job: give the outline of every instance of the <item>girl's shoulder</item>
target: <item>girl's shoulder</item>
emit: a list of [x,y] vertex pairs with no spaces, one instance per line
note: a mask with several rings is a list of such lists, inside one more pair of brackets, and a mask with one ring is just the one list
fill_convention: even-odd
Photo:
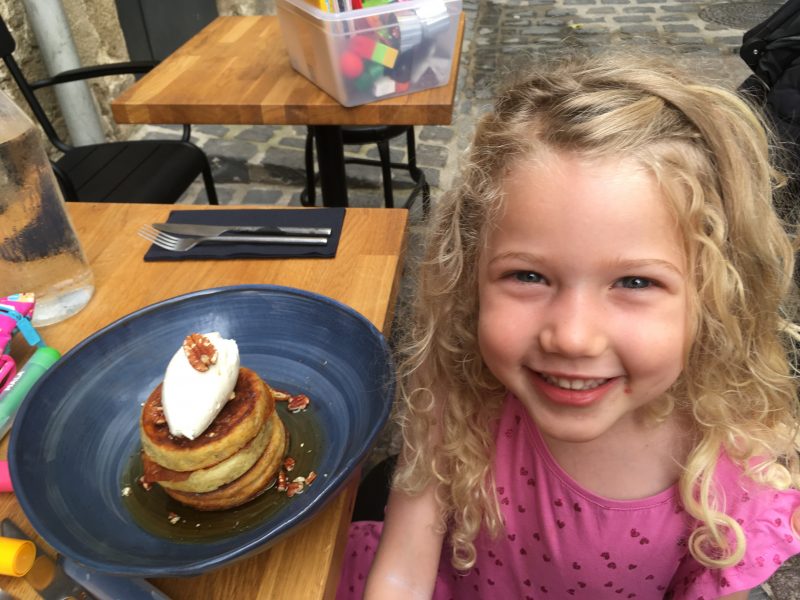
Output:
[[777,469],[784,470],[780,465],[774,465],[769,469],[764,469],[765,460],[757,456],[752,457],[743,462],[732,457],[730,453],[723,448],[719,452],[714,468],[713,475],[714,493],[717,497],[716,501],[725,513],[735,517],[756,516],[762,514],[770,507],[775,510],[787,510],[790,516],[793,509],[800,507],[800,490],[790,488],[790,476],[770,478],[767,474]]
[[735,566],[721,569],[708,569],[687,556],[675,578],[675,598],[715,597],[721,595],[754,588],[767,580],[784,561],[800,552],[800,538],[792,527],[791,518],[795,510],[800,509],[800,491],[793,489],[780,490],[755,480],[745,473],[745,469],[723,451],[720,455],[714,471],[714,491],[717,502],[727,515],[736,520],[742,528],[746,542],[745,555]]
[[[714,476],[715,493],[720,496],[719,502],[724,502],[723,507],[725,513],[737,519],[746,530],[748,522],[750,529],[764,523],[776,527],[791,527],[790,517],[794,510],[800,507],[800,490],[792,489],[780,489],[757,480],[746,472],[743,466],[736,462],[723,450],[720,454],[715,467]],[[751,465],[758,465],[759,459],[751,459]]]

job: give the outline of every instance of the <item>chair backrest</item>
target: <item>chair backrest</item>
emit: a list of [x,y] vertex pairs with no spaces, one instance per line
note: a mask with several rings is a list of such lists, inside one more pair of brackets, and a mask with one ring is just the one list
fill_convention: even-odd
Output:
[[36,96],[33,89],[22,72],[13,56],[16,45],[15,41],[2,16],[0,16],[0,55],[35,116],[51,143],[64,153],[72,147],[61,139]]

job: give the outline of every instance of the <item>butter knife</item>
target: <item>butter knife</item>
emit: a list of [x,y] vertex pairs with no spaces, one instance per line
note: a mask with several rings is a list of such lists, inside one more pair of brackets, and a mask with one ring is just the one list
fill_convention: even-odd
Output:
[[204,225],[169,223],[155,223],[151,225],[156,229],[163,232],[180,235],[200,236],[204,237],[236,232],[247,233],[279,235],[315,236],[329,236],[332,232],[331,228],[323,227],[302,227],[265,225],[267,226],[243,225]]

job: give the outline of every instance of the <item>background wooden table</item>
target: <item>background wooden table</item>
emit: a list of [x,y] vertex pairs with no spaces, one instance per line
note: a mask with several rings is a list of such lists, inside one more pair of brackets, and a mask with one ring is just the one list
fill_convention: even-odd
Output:
[[347,205],[347,199],[340,125],[443,125],[451,123],[464,28],[464,17],[462,13],[453,54],[450,78],[445,86],[347,108],[291,68],[277,16],[219,17],[112,102],[112,113],[118,123],[161,124],[291,124],[314,125],[323,201],[328,205]]
[[218,17],[112,102],[113,117],[120,123],[227,124],[398,125],[449,124],[451,120],[463,34],[464,18],[462,14],[454,52],[450,80],[444,86],[348,108],[343,106],[291,67],[277,16]]
[[[68,209],[95,275],[96,293],[85,309],[64,322],[40,329],[46,342],[63,353],[90,334],[134,310],[177,295],[211,287],[249,283],[267,283],[296,287],[329,296],[356,309],[378,328],[388,334],[405,248],[407,211],[400,209],[347,209],[336,259],[285,259],[213,260],[145,263],[142,258],[149,244],[135,234],[141,224],[165,221],[173,205],[87,204],[69,203]],[[334,598],[342,552],[357,485],[358,475],[310,521],[262,553],[201,576],[178,579],[158,579],[153,582],[174,599],[309,599]],[[11,517],[28,535],[36,535],[12,494],[0,494],[0,517]],[[24,580],[0,575],[0,587],[18,598],[34,600],[39,597]],[[8,436],[0,446],[0,456],[7,456]],[[181,209],[214,210],[208,207],[181,207]]]

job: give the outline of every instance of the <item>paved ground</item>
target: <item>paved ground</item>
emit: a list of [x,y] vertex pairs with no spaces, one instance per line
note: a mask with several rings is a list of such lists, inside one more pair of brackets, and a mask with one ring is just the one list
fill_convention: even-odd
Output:
[[[433,199],[450,184],[462,149],[466,147],[476,117],[488,104],[495,84],[521,62],[570,47],[593,48],[626,45],[636,52],[647,51],[671,55],[680,63],[734,88],[750,73],[737,54],[743,32],[773,13],[780,2],[714,2],[670,0],[463,0],[467,23],[457,94],[457,105],[451,126],[417,128],[418,160],[432,186]],[[305,129],[301,127],[248,127],[200,126],[193,128],[195,140],[203,146],[212,161],[222,204],[296,205],[304,183],[303,156]],[[348,174],[351,205],[382,206],[381,182],[376,168],[349,166]],[[764,596],[778,600],[800,600],[800,560],[785,565],[763,589]],[[195,184],[181,202],[204,203],[203,185]],[[418,204],[412,213],[411,257],[415,256],[419,218]],[[395,183],[398,199],[410,190],[410,180],[402,173]],[[160,128],[149,127],[138,132],[139,137],[161,135]],[[376,457],[394,442],[390,434],[381,442]],[[398,143],[393,149],[396,161],[404,152],[404,144]],[[375,157],[374,147],[354,150]]]
[[[569,47],[597,47],[626,44],[640,52],[643,46],[654,52],[666,53],[709,76],[735,86],[750,73],[736,53],[744,29],[766,17],[777,5],[766,2],[710,3],[673,0],[465,0],[464,7],[467,24],[453,124],[448,127],[417,127],[418,157],[436,194],[450,183],[461,151],[469,138],[475,117],[487,106],[494,86],[520,62]],[[234,126],[195,126],[194,137],[211,157],[222,203],[291,205],[296,203],[304,182],[303,157],[305,131],[304,127]],[[352,205],[381,205],[380,177],[369,167],[349,166],[348,173]],[[202,186],[197,184],[190,189],[184,201],[189,203],[204,202]],[[401,173],[396,182],[399,197],[409,188],[410,181]],[[139,137],[160,136],[162,127],[141,129]],[[365,147],[354,152],[377,156],[375,148]],[[397,139],[396,156],[404,155],[404,145]],[[739,28],[731,28],[721,23],[732,23]]]

